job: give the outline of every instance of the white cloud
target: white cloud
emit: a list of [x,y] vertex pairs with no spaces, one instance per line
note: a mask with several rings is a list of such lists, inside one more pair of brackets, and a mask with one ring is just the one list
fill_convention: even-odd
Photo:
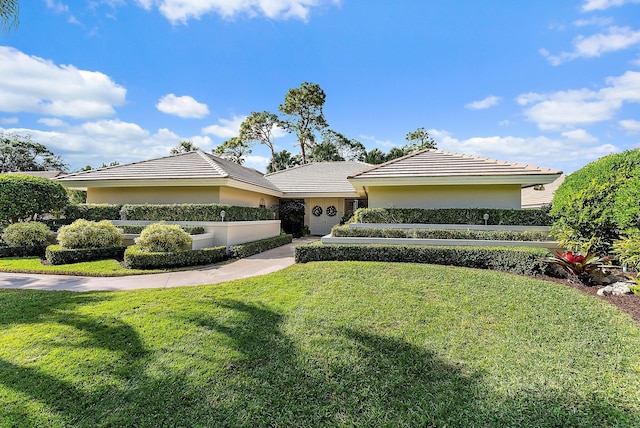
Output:
[[474,110],[487,109],[494,106],[498,104],[501,98],[496,96],[491,95],[481,100],[472,102],[465,105],[465,108]]
[[599,17],[595,16],[588,19],[582,19],[574,21],[573,25],[577,27],[594,26],[600,26],[602,27],[610,25],[613,23],[613,19],[609,17]]
[[209,110],[207,104],[200,103],[190,96],[181,96],[179,97],[174,94],[169,94],[162,97],[156,106],[158,110],[164,113],[184,118],[203,118],[209,114]]
[[0,118],[0,124],[16,124],[19,122],[19,118],[17,117],[6,117],[4,118]]
[[380,140],[374,136],[364,135],[362,134],[358,136],[363,140],[370,141],[381,147],[388,149],[395,147],[399,147],[400,145],[389,140]]
[[596,34],[587,37],[580,35],[573,40],[574,52],[563,52],[557,55],[552,54],[544,48],[539,51],[552,65],[556,66],[568,61],[578,58],[588,58],[599,57],[605,53],[627,49],[635,45],[640,44],[640,31],[635,31],[628,27],[618,27],[614,26],[608,28],[606,32]]
[[604,10],[613,7],[621,6],[625,4],[629,4],[640,3],[640,0],[586,0],[582,6],[582,12],[588,12],[596,10]]
[[283,19],[296,18],[307,22],[311,8],[317,7],[327,4],[339,4],[341,0],[137,0],[138,5],[148,10],[156,6],[162,15],[173,23],[185,23],[191,19],[200,19],[204,14],[215,13],[226,19],[232,19],[239,15],[245,15],[251,17],[264,16],[270,19]]
[[71,65],[56,65],[51,62],[38,57],[27,55],[11,47],[0,46],[0,111],[12,113],[24,112],[56,116],[63,116],[87,119],[110,116],[115,113],[114,107],[125,104],[126,89],[116,84],[105,74],[93,71],[80,70]]
[[640,72],[627,71],[623,76],[611,77],[606,80],[607,86],[597,91],[585,89],[563,91],[547,94],[531,93],[520,95],[516,101],[523,106],[529,106],[523,111],[529,121],[536,122],[540,129],[554,130],[599,122],[612,119],[625,102],[640,102]]
[[245,120],[247,116],[233,116],[233,119],[219,119],[219,124],[209,126],[202,129],[202,133],[206,134],[210,134],[220,138],[224,138],[226,139],[239,136],[239,133],[241,124]]
[[57,13],[60,13],[67,12],[69,9],[67,5],[61,2],[57,2],[53,0],[45,0],[46,6],[50,9]]
[[581,129],[574,129],[576,130],[567,131],[560,134],[565,137],[569,140],[574,142],[589,143],[594,143],[598,141],[598,138]]
[[68,125],[67,123],[57,118],[42,118],[38,120],[38,122],[48,126],[51,127],[67,127]]
[[245,157],[244,166],[258,170],[264,172],[266,168],[271,162],[271,158],[266,157],[258,155],[249,155]]
[[636,120],[629,119],[625,120],[622,120],[618,122],[620,126],[626,133],[631,135],[636,134],[640,134],[640,121]]

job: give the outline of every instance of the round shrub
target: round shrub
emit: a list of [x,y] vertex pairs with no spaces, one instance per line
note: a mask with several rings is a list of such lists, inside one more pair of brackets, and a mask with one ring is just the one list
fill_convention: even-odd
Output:
[[171,252],[187,250],[191,248],[192,240],[191,236],[177,225],[169,225],[161,223],[156,223],[146,227],[135,241],[141,251],[150,252]]
[[626,196],[619,196],[626,192],[635,192],[637,197],[637,190],[626,185],[637,181],[631,180],[640,176],[640,149],[635,149],[606,156],[569,175],[555,193],[550,214],[555,219],[553,230],[555,236],[566,249],[595,252],[603,256],[610,251],[612,242],[618,238],[621,230],[632,225],[637,217],[637,204],[627,203]]
[[2,240],[7,245],[13,247],[40,248],[44,248],[53,241],[53,234],[45,224],[38,222],[24,222],[20,223],[15,223],[10,225],[5,228],[2,234]]
[[122,231],[117,228],[110,222],[106,220],[96,222],[80,219],[75,221],[70,225],[64,226],[59,229],[58,236],[58,241],[61,247],[65,249],[98,248],[105,248],[121,246],[123,241],[123,236]]
[[2,174],[0,178],[0,219],[12,223],[16,223],[20,221],[33,219],[37,215],[42,215],[63,209],[68,203],[68,196],[63,186],[59,183],[46,178],[28,176],[24,175]]

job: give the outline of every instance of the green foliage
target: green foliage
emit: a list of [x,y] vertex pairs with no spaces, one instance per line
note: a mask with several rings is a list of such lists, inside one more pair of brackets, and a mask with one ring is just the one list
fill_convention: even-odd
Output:
[[178,154],[191,152],[200,150],[194,143],[188,140],[183,140],[185,141],[182,141],[175,147],[170,150],[170,154],[172,155],[176,155]]
[[466,230],[462,229],[450,230],[426,229],[415,228],[411,229],[385,228],[354,228],[346,226],[336,226],[332,228],[332,235],[336,237],[363,237],[386,238],[407,238],[430,239],[454,239],[477,240],[494,240],[517,241],[544,241],[549,240],[549,234],[545,232],[537,231],[481,230]]
[[140,250],[146,252],[174,252],[187,250],[191,248],[192,242],[192,237],[177,225],[169,225],[161,223],[156,223],[148,226],[141,232],[140,236],[135,241]]
[[62,249],[108,248],[122,246],[123,238],[122,231],[115,227],[112,223],[107,220],[103,220],[98,222],[89,221],[82,219],[78,219],[71,224],[60,228],[58,234],[58,241]]
[[277,127],[281,125],[280,121],[277,115],[264,110],[263,112],[253,112],[242,122],[238,139],[246,144],[255,143],[263,144],[269,148],[272,156],[271,163],[271,170],[276,172],[275,152],[275,148],[272,140],[273,136],[273,132]]
[[621,239],[614,241],[612,248],[613,252],[618,258],[621,264],[625,265],[636,270],[640,270],[640,230],[636,229],[632,229],[625,232]]
[[497,270],[523,275],[554,275],[557,271],[542,260],[549,253],[546,249],[510,247],[427,246],[413,245],[378,245],[346,244],[315,244],[295,246],[295,259],[297,263],[305,263],[315,261],[366,261],[422,263]]
[[37,253],[53,241],[53,235],[49,228],[44,224],[39,222],[26,222],[24,223],[15,223],[6,227],[2,233],[2,241],[7,245],[11,247],[19,247],[35,249]]
[[634,176],[622,183],[618,189],[614,205],[613,216],[617,225],[619,230],[636,229],[640,228],[640,165],[634,173]]
[[229,249],[230,257],[243,258],[291,243],[293,236],[285,234],[273,237],[232,246]]
[[17,27],[19,23],[19,4],[18,0],[2,0],[0,3],[0,29],[7,32],[12,29]]
[[[569,175],[555,193],[550,214],[555,220],[556,229],[563,230],[565,235],[575,238],[584,249],[603,255],[608,253],[614,240],[618,239],[622,224],[632,226],[637,220],[638,209],[633,200],[637,201],[637,188],[633,187],[640,175],[640,148],[606,156]],[[627,203],[626,197],[635,192],[636,196]],[[563,237],[558,235],[557,239],[562,243]]]
[[282,150],[281,152],[276,152],[272,158],[272,162],[267,166],[266,171],[267,173],[271,173],[297,166],[301,164],[301,157],[298,155],[293,155],[286,150]]
[[304,219],[305,209],[304,200],[300,199],[295,199],[293,200],[281,200],[279,207],[279,216],[281,223],[281,227],[284,232],[288,234],[292,234],[295,239],[304,235]]
[[0,178],[0,222],[5,221],[12,223],[31,220],[35,217],[61,210],[68,204],[68,197],[65,189],[61,184],[49,179],[23,175],[10,175],[2,174]]
[[223,221],[220,215],[221,211],[225,211],[224,221],[240,221],[273,220],[271,209],[258,207],[243,207],[220,204],[169,204],[165,205],[161,204],[142,204],[140,205],[123,205],[121,212],[121,220],[128,220],[171,221]]
[[107,259],[122,259],[126,247],[122,246],[107,247],[73,248],[64,248],[59,245],[51,245],[46,248],[45,257],[52,265],[60,265]]
[[238,137],[232,137],[224,142],[212,151],[215,155],[240,165],[244,163],[246,156],[252,152],[248,143],[240,138]]
[[437,145],[435,141],[422,126],[414,131],[407,133],[405,139],[408,144],[407,148],[411,151],[414,151],[426,149],[436,149]]
[[[139,234],[149,225],[125,224],[116,226],[120,229],[125,233],[130,234]],[[187,233],[191,235],[196,235],[205,233],[204,227],[200,226],[195,226],[179,225],[179,227]]]
[[548,208],[525,210],[519,210],[480,208],[423,209],[415,208],[362,208],[357,210],[355,214],[358,223],[383,223],[400,224],[404,223],[423,224],[459,224],[480,225],[484,224],[483,216],[485,213],[489,214],[488,225],[495,225],[550,226],[552,221],[548,214]]
[[[63,162],[60,157],[54,154],[43,145],[32,141],[29,135],[23,136],[15,134],[5,134],[0,132],[0,173],[13,172],[59,170],[63,170],[66,166]],[[7,0],[0,1],[0,14],[2,11],[2,6]]]
[[65,207],[64,213],[65,219],[73,221],[79,219],[83,219],[92,221],[111,220],[120,220],[120,210],[122,209],[122,205],[118,204],[71,204]]
[[570,275],[570,279],[575,278],[582,283],[586,285],[591,285],[597,283],[594,279],[596,273],[600,272],[604,262],[611,261],[611,256],[601,257],[593,253],[581,254],[574,254],[570,251],[564,253],[557,250],[556,255],[548,256],[545,260],[546,262],[562,269]]
[[136,269],[146,269],[191,266],[212,264],[226,259],[226,247],[222,246],[195,250],[191,250],[170,252],[151,252],[145,251],[136,245],[127,248],[124,253],[124,262],[129,268]]

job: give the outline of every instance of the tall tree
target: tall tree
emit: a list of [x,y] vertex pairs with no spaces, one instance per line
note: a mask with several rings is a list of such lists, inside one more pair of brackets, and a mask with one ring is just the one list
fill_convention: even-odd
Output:
[[334,145],[341,159],[339,160],[351,161],[360,160],[365,154],[366,150],[363,144],[355,139],[351,139],[340,133],[330,129],[326,129],[322,134],[323,142],[322,144],[329,143]]
[[0,133],[0,172],[35,171],[58,170],[63,170],[66,166],[60,157],[52,152],[43,145],[32,141],[29,135],[23,136],[15,134],[4,134]]
[[407,133],[405,139],[408,143],[409,152],[425,149],[436,149],[437,145],[435,141],[422,126],[414,131]]
[[279,105],[279,110],[288,117],[281,123],[288,132],[296,134],[301,151],[302,163],[307,163],[306,151],[314,148],[316,141],[315,132],[322,132],[328,125],[323,113],[323,106],[325,102],[326,96],[324,92],[319,85],[314,83],[305,82],[298,88],[289,89],[285,97],[284,103]]
[[170,152],[171,155],[175,155],[183,153],[188,153],[188,152],[200,150],[199,147],[195,146],[194,143],[188,140],[185,140],[180,142],[177,146],[171,149]]
[[311,162],[333,162],[344,161],[344,158],[340,154],[335,144],[329,141],[324,141],[321,143],[316,145],[310,153],[309,158]]
[[265,111],[261,112],[253,112],[243,121],[241,125],[239,138],[245,143],[257,142],[260,144],[266,145],[270,149],[272,157],[271,160],[271,168],[274,172],[276,169],[275,158],[275,148],[272,140],[273,136],[273,132],[276,127],[280,125],[280,120],[276,114]]
[[7,31],[18,26],[19,22],[19,9],[18,0],[0,0],[0,29]]
[[360,159],[362,161],[373,165],[377,165],[386,162],[386,154],[378,148],[375,148],[369,151],[366,151]]
[[[271,173],[282,170],[297,166],[301,164],[301,159],[299,155],[293,155],[286,150],[279,151],[281,152],[276,152],[272,160],[276,160],[267,166],[267,173]],[[271,166],[275,164],[275,168]]]
[[251,153],[251,150],[249,146],[245,141],[238,137],[232,137],[213,150],[211,151],[218,156],[241,165],[243,164],[247,155]]

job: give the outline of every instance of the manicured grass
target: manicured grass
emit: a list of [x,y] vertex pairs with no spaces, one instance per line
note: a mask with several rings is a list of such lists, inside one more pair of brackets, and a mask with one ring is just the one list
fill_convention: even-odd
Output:
[[164,270],[146,270],[130,269],[124,268],[117,260],[105,260],[75,263],[62,265],[43,265],[39,257],[23,257],[21,258],[0,258],[0,272],[33,273],[60,274],[90,276],[118,276],[146,274],[164,272]]
[[293,266],[274,274],[216,285],[173,289],[91,293],[0,290],[0,426],[93,426],[187,427],[328,426],[549,427],[640,426],[640,327],[604,300],[582,295],[569,287],[496,272],[426,265],[354,262],[324,262]]

